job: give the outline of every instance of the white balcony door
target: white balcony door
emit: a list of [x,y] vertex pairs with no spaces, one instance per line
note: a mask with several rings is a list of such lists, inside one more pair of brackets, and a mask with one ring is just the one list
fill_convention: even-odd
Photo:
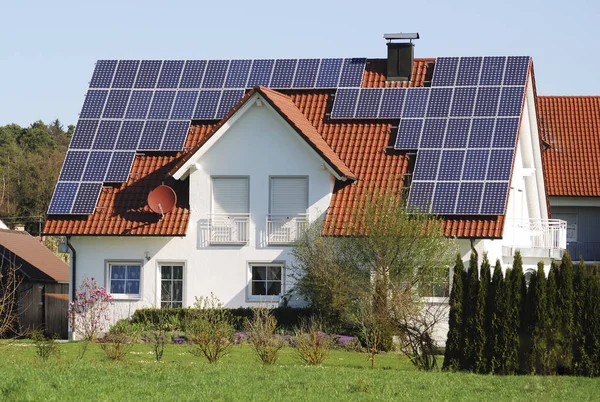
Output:
[[290,215],[294,216],[306,213],[308,206],[308,177],[272,177],[270,188],[270,213],[274,215]]

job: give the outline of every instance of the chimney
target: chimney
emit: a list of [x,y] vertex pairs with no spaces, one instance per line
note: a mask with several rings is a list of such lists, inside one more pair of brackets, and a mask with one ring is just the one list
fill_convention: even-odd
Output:
[[[419,33],[389,33],[384,35],[384,39],[388,40],[387,46],[388,50],[387,65],[387,81],[410,81],[412,73],[414,61],[414,44],[412,40],[419,39]],[[394,42],[398,40],[406,41],[410,42]]]

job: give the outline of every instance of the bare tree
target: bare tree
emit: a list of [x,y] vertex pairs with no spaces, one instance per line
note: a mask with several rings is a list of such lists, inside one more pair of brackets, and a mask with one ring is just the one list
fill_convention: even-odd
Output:
[[10,253],[5,249],[0,262],[0,337],[3,337],[10,333],[16,334],[19,330],[18,313],[18,291],[22,278],[18,272],[14,257],[10,258]]

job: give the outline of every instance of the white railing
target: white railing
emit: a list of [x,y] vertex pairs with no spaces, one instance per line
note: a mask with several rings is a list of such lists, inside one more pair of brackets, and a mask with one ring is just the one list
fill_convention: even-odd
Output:
[[247,244],[249,237],[249,219],[250,215],[246,213],[247,214],[209,214],[210,240],[211,244]]
[[512,247],[519,248],[545,249],[550,250],[566,250],[567,222],[559,219],[524,219],[520,220],[516,219],[507,219],[506,223],[505,232],[508,230],[512,235]]
[[296,215],[292,214],[271,214],[267,216],[267,240],[268,244],[291,244],[297,241],[307,224],[308,220],[307,214],[300,214]]

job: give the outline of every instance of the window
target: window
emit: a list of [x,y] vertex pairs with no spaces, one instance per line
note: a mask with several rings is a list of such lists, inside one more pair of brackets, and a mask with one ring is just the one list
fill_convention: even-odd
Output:
[[170,265],[164,265],[160,264],[161,284],[161,307],[183,307],[183,274],[184,268],[182,264]]
[[249,179],[246,177],[213,177],[212,182],[212,214],[210,214],[210,241],[214,244],[243,244],[248,242],[249,236]]
[[108,262],[109,292],[117,298],[140,298],[141,294],[140,288],[141,268],[141,262]]
[[283,289],[283,264],[273,264],[258,263],[249,265],[249,287],[248,300],[265,301],[278,301]]
[[267,239],[269,244],[287,244],[294,243],[302,232],[307,223],[308,193],[308,177],[271,177],[270,184],[270,196],[269,215],[267,218]]
[[448,266],[443,268],[438,268],[430,269],[428,273],[422,278],[422,282],[420,286],[420,292],[422,297],[449,297],[449,270]]

